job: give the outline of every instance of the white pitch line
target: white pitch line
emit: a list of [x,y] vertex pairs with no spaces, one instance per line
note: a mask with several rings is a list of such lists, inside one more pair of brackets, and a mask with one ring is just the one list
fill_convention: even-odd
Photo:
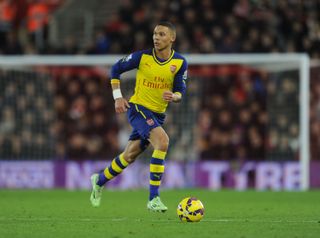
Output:
[[[44,222],[48,221],[53,222],[67,222],[65,221],[74,222],[104,222],[108,221],[115,222],[129,221],[134,222],[143,222],[143,221],[159,223],[170,223],[174,220],[162,219],[133,219],[125,217],[121,218],[68,218],[62,219],[64,218],[30,218],[18,217],[12,218],[4,217],[0,217],[0,223],[8,221],[13,222],[11,221],[24,222]],[[200,222],[226,223],[320,223],[320,220],[264,220],[244,219],[204,219]],[[176,221],[178,221],[178,217],[177,219]]]
[[104,222],[108,220],[109,221],[119,222],[122,221],[127,220],[127,218],[114,218],[110,219],[96,218],[44,218],[46,217],[40,218],[28,218],[16,217],[12,218],[4,217],[0,217],[0,222],[5,221],[24,221],[29,222],[27,221],[35,222],[54,221],[60,222],[66,221],[85,222]]
[[320,220],[260,220],[242,219],[204,219],[201,221],[206,222],[219,222],[224,223],[222,222],[229,223],[267,223],[320,223]]

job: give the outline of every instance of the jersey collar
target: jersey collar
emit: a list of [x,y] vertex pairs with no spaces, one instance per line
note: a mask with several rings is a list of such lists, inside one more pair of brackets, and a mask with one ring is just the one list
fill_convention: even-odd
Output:
[[153,48],[152,51],[153,58],[159,65],[163,65],[168,63],[172,58],[174,54],[175,50],[174,52],[173,48],[170,56],[167,60],[162,62],[158,60],[157,55],[156,57],[155,51]]

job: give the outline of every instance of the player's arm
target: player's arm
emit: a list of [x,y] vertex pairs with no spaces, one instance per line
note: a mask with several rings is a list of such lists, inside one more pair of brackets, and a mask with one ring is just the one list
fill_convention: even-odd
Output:
[[163,99],[168,102],[176,102],[176,103],[181,101],[186,89],[187,69],[187,62],[184,60],[183,64],[180,69],[177,73],[174,80],[173,91],[165,91],[163,94]]
[[128,107],[130,107],[128,102],[122,95],[120,84],[120,75],[124,72],[129,71],[135,68],[138,68],[141,57],[141,52],[136,52],[128,56],[123,58],[113,65],[111,71],[111,84],[113,93],[113,97],[115,101],[115,110],[117,113],[121,113],[126,112]]
[[115,82],[111,83],[113,94],[113,95],[115,102],[115,110],[117,113],[121,113],[126,112],[129,107],[130,109],[130,106],[128,102],[125,98],[123,98],[120,87],[120,82],[118,83],[113,83]]

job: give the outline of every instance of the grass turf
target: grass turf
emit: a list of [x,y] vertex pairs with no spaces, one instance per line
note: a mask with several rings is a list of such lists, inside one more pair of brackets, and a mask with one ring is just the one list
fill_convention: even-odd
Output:
[[[94,208],[89,204],[89,191],[41,190],[0,190],[0,237],[30,237],[34,238],[41,237],[78,237],[84,237],[93,238],[97,237],[118,238],[136,237],[143,238],[173,238],[237,237],[241,238],[258,237],[277,237],[281,238],[288,237],[319,237],[320,231],[320,191],[300,192],[260,192],[248,191],[244,192],[226,191],[213,192],[206,190],[175,190],[161,191],[162,199],[169,208],[168,212],[163,214],[147,212],[146,206],[147,190],[121,191],[104,191],[101,208]],[[205,216],[200,223],[181,223],[176,215],[176,206],[181,199],[191,195],[200,198],[205,206]]]

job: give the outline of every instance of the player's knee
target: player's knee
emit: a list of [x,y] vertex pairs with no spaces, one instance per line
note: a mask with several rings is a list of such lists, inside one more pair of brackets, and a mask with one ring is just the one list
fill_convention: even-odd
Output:
[[160,148],[156,148],[162,151],[167,151],[169,146],[169,139],[166,135],[166,137],[162,137],[159,142],[159,146],[158,147]]

